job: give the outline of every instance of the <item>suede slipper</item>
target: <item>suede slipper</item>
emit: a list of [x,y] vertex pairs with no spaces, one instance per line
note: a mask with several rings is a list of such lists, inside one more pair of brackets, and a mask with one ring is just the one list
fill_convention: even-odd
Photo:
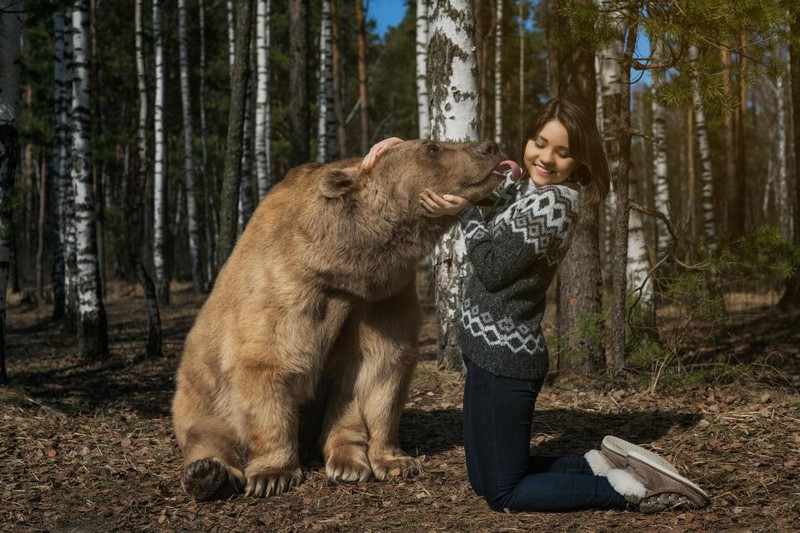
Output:
[[642,456],[647,458],[652,462],[659,465],[664,469],[673,473],[677,474],[678,470],[671,463],[661,456],[642,447],[624,440],[620,438],[609,435],[604,437],[601,444],[601,450],[613,467],[618,468],[624,468],[627,462],[626,457],[629,453],[634,452]]
[[649,493],[663,493],[667,492],[680,494],[690,499],[697,508],[706,506],[710,501],[710,495],[692,481],[677,473],[665,468],[659,463],[654,461],[647,457],[632,450],[627,456],[628,460],[628,467],[643,482]]

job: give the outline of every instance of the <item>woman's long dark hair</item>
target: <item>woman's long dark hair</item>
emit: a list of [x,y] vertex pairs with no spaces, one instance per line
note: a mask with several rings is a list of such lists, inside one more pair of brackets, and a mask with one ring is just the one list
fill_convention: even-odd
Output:
[[522,149],[523,159],[526,145],[531,140],[535,140],[544,126],[552,120],[557,120],[567,129],[570,155],[579,164],[569,180],[582,184],[587,201],[593,204],[597,204],[603,201],[609,191],[610,173],[602,139],[593,118],[588,115],[583,107],[573,101],[562,99],[550,99],[528,128]]

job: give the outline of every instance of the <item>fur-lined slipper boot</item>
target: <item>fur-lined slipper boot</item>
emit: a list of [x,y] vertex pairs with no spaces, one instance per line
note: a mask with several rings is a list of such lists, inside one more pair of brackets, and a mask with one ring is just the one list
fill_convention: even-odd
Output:
[[603,438],[601,445],[601,452],[612,466],[614,468],[624,469],[627,465],[627,461],[626,457],[629,453],[634,452],[646,458],[651,462],[657,464],[667,471],[677,474],[678,470],[667,460],[659,455],[642,447],[614,436],[609,435]]
[[657,512],[672,508],[700,509],[710,504],[710,496],[694,482],[680,475],[665,468],[656,462],[634,451],[627,454],[628,466],[624,469],[612,469],[607,472],[607,477],[613,489],[625,498],[636,509],[645,513]]

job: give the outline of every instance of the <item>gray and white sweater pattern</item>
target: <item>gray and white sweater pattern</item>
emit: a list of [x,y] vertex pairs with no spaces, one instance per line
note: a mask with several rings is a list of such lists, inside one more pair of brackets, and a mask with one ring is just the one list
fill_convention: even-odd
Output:
[[546,291],[556,272],[559,263],[566,253],[578,218],[579,196],[577,190],[566,184],[538,187],[526,178],[522,183],[504,189],[486,220],[476,206],[469,204],[459,215],[468,255],[474,271],[461,309],[460,336],[463,356],[485,370],[497,375],[521,379],[541,379],[548,371],[548,350],[540,327],[546,304]]

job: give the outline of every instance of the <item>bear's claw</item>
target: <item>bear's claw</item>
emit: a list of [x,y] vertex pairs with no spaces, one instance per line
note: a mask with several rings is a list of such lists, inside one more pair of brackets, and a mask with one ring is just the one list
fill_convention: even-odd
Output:
[[223,498],[242,491],[242,482],[230,472],[224,463],[216,459],[206,458],[193,462],[185,467],[182,477],[182,485],[185,491],[193,498],[197,500],[208,500],[214,498]]

